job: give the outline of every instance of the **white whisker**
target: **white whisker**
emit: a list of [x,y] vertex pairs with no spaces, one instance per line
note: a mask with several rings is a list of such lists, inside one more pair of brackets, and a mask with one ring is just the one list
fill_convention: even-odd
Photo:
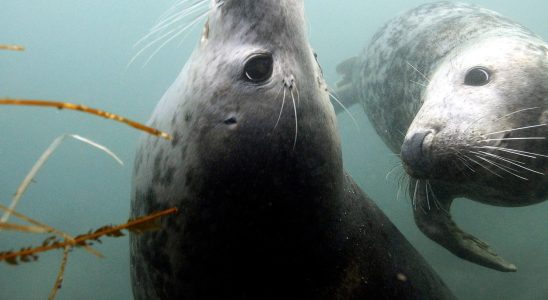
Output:
[[499,141],[506,141],[525,140],[544,140],[547,138],[545,137],[520,137],[516,138],[506,138],[494,139],[490,139],[480,140],[479,142]]
[[[286,94],[285,85],[282,85],[283,93],[282,103],[279,114],[277,121],[274,127],[274,129],[276,129],[278,125],[281,118],[285,102]],[[281,91],[281,89],[278,93],[278,95],[275,97],[277,98],[279,94]]]
[[[176,13],[159,23],[149,30],[149,32],[135,43],[134,46],[135,47],[141,44],[148,38],[157,33],[181,20],[190,15],[204,8],[200,7],[195,4],[189,8]],[[202,3],[197,3],[200,4]]]
[[527,111],[531,110],[540,109],[540,107],[531,107],[529,108],[521,109],[508,114],[498,118],[492,121],[495,122],[499,120],[516,114]]
[[298,122],[297,109],[294,96],[293,94],[293,90],[291,89],[290,89],[293,105],[295,117],[295,135],[294,140],[293,149],[295,149],[297,141],[298,135]]
[[535,159],[539,156],[548,157],[548,156],[529,152],[512,149],[502,147],[488,146],[479,146],[475,148],[482,149],[490,149],[494,150],[513,154],[524,157]]
[[426,180],[425,187],[425,191],[427,203],[428,210],[431,210],[429,195],[428,184],[428,180]]
[[458,160],[462,162],[465,167],[474,173],[476,173],[476,172],[472,167],[461,154],[460,157],[458,154],[457,156]]
[[430,80],[420,71],[410,63],[407,61],[406,60],[407,65],[408,65],[412,68],[418,73],[428,82],[430,82]]
[[386,174],[385,179],[386,180],[388,180],[388,178],[391,174],[392,173],[396,170],[397,170],[398,167],[402,167],[402,165],[400,164],[397,165],[391,168],[391,170]]
[[332,92],[328,91],[329,96],[333,99],[342,107],[345,112],[350,118],[352,121],[358,132],[360,131],[360,128],[357,121],[352,114],[346,107]]
[[145,63],[146,66],[150,60],[168,43],[174,39],[179,36],[197,23],[201,21],[202,18],[206,17],[209,12],[207,10],[206,12],[197,17],[196,18],[196,19],[187,25],[183,28],[177,33],[168,39],[163,42],[150,56]]
[[486,166],[477,161],[472,158],[468,156],[464,155],[467,159],[475,163],[489,172],[498,177],[503,178],[501,175],[491,170]]
[[426,184],[430,191],[432,195],[434,200],[434,204],[435,204],[438,210],[442,210],[448,214],[449,214],[443,207],[439,201],[439,200],[436,195],[431,185],[429,180],[426,180]]
[[548,124],[537,124],[539,125],[535,125],[523,127],[511,129],[494,132],[485,134],[483,136],[493,135],[496,134],[510,132],[521,130],[536,128],[545,126]]
[[411,178],[407,178],[409,179],[404,183],[406,183],[405,188],[406,191],[410,191],[411,190],[412,180]]
[[418,82],[411,80],[410,81],[410,82],[418,85],[423,87],[427,87],[427,85],[423,83]]
[[133,64],[134,61],[145,51],[154,45],[154,44],[170,35],[179,30],[181,30],[186,26],[181,25],[159,36],[147,44],[133,56],[127,66],[128,67]]
[[[489,156],[478,153],[476,153],[476,157],[482,157],[488,159],[489,159],[489,161],[499,166],[501,166],[508,170],[513,171],[519,173],[521,173],[521,171],[510,166],[504,165],[501,163],[497,163],[492,160],[488,158]],[[474,151],[473,153],[475,153]]]
[[401,186],[402,184],[401,179],[397,181],[397,192],[395,198],[396,201],[399,201],[399,198],[402,186]]
[[[167,38],[167,40],[161,44],[159,48],[153,52],[144,64],[145,66],[154,56],[160,50],[168,43],[189,29],[197,23],[210,12],[207,8],[207,0],[200,0],[166,18],[161,21],[157,24],[143,37],[134,44],[134,47],[141,45],[148,39],[154,37],[151,41],[143,46],[131,59],[127,66],[128,67],[144,52],[149,49],[157,43]],[[189,0],[185,0],[177,3],[162,15],[166,16],[173,11],[175,10],[180,6],[188,4]],[[199,14],[187,24],[181,24],[174,27],[176,28],[168,29],[178,22],[194,14]],[[205,12],[199,13],[200,11],[205,9]]]
[[474,173],[476,173],[476,172],[472,167],[468,161],[466,160],[466,156],[461,152],[459,150],[455,149],[456,155],[459,160],[469,169]]
[[[496,122],[504,118],[512,116],[519,113],[529,111],[529,110],[540,109],[540,107],[529,107],[531,108],[526,108],[518,110],[495,119],[492,121],[490,122]],[[491,115],[487,114],[477,119],[469,124],[464,131],[465,132],[467,132],[469,128],[470,128],[478,122],[483,119],[490,116]]]
[[526,163],[521,161],[509,158],[499,155],[498,155],[491,153],[483,151],[477,151],[479,152],[472,151],[472,153],[479,153],[490,156],[495,158],[499,158],[508,160],[521,165],[525,165]]
[[412,201],[412,205],[414,210],[416,210],[416,196],[418,189],[419,180],[416,180],[415,183],[415,187],[413,196]]
[[294,85],[297,96],[297,104],[300,105],[300,95],[297,84]]
[[518,178],[528,181],[528,179],[517,174],[511,171],[517,171],[513,169],[502,165],[484,157],[477,155],[476,156],[477,158],[482,160],[498,168],[503,171],[508,173]]
[[[161,21],[162,20],[167,17],[175,11],[179,9],[179,7],[183,6],[193,0],[182,0],[177,2],[168,9],[159,17],[157,22],[160,23]],[[202,2],[203,2],[203,0],[199,0]]]
[[[534,173],[541,175],[545,175],[544,173],[528,168],[522,165],[523,163],[509,159],[496,155],[489,153],[481,151],[479,152],[489,156],[500,160],[528,171]],[[512,169],[512,170],[517,171],[517,170]],[[509,168],[508,166],[505,167]]]

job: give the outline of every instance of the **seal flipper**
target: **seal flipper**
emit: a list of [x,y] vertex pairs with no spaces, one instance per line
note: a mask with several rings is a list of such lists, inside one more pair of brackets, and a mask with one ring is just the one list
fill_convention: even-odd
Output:
[[339,103],[333,103],[335,110],[337,114],[343,110],[344,110],[343,106],[348,109],[351,106],[358,103],[358,98],[355,92],[353,85],[353,73],[354,67],[358,61],[358,57],[352,57],[339,64],[336,68],[337,73],[343,76],[341,80],[336,83],[337,87],[333,93],[336,98],[333,102],[341,102]]
[[[468,261],[493,269],[504,272],[514,272],[518,270],[515,265],[507,261],[492,250],[488,244],[473,236],[461,230],[453,221],[450,214],[450,209],[453,199],[452,195],[445,197],[441,194],[436,193],[433,197],[427,197],[427,188],[424,181],[413,182],[410,186],[410,194],[413,199],[414,205],[414,215],[415,221],[420,230],[429,238],[438,243],[457,256]],[[433,198],[433,203],[431,203],[429,198]]]

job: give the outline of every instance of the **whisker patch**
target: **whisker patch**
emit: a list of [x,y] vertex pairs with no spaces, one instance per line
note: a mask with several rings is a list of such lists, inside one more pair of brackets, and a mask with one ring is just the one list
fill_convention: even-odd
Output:
[[[132,58],[128,64],[128,68],[132,63],[146,51],[159,43],[159,47],[153,51],[143,65],[146,66],[151,59],[166,45],[184,33],[182,42],[190,32],[192,27],[205,18],[209,12],[208,4],[208,0],[189,1],[191,0],[184,0],[176,3],[163,14],[157,24],[152,27],[147,34],[138,40],[134,45],[134,47],[142,46]],[[151,42],[145,43],[148,39]]]

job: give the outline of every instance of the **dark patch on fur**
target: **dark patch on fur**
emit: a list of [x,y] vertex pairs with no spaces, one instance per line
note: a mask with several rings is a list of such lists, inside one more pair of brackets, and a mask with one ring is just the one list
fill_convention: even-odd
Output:
[[192,112],[187,110],[186,112],[185,110],[184,118],[185,122],[190,122],[192,120],[192,116],[193,116]]
[[156,211],[160,210],[158,206],[157,198],[156,193],[152,187],[148,187],[146,194],[144,195],[144,199],[139,202],[144,204],[144,212],[145,214],[149,214],[155,211]]
[[178,146],[176,145],[180,142],[181,138],[180,135],[178,131],[175,131],[173,135],[173,138],[171,142],[172,147]]
[[188,146],[189,145],[185,144],[182,149],[181,153],[181,157],[184,162],[186,157],[187,152]]
[[169,257],[165,251],[168,247],[167,243],[168,239],[168,233],[165,229],[158,232],[148,233],[147,235],[141,238],[150,246],[143,248],[142,257],[146,264],[161,272],[156,271],[152,273],[152,280],[157,286],[162,288],[155,289],[161,299],[167,299],[167,296],[173,288],[170,283],[165,279],[172,275],[173,271]]
[[134,164],[134,168],[136,173],[140,171],[139,170],[142,164],[143,158],[143,153],[142,149],[139,149],[136,155]]
[[162,184],[167,185],[171,185],[171,184],[173,181],[174,174],[176,169],[172,166],[171,166],[167,168],[168,169],[164,172],[164,176],[162,178]]
[[153,183],[157,183],[161,180],[162,170],[162,160],[164,159],[164,155],[163,150],[160,150],[159,152],[154,159],[153,172],[153,180],[152,178]]
[[190,168],[186,171],[185,176],[185,183],[187,186],[191,184],[193,179],[193,173],[194,173],[192,169]]
[[174,114],[171,121],[171,128],[176,128],[176,126],[178,114]]

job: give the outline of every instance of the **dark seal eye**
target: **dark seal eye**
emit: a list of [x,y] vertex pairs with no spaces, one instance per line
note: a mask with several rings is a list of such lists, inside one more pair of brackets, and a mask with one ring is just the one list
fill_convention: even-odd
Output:
[[482,86],[490,82],[491,77],[490,73],[486,68],[480,67],[474,67],[468,71],[465,77],[464,85],[465,84],[471,86]]
[[253,56],[246,61],[243,72],[243,79],[250,82],[255,83],[261,83],[267,80],[272,76],[273,70],[273,59],[271,54],[264,53],[262,54],[258,54]]

